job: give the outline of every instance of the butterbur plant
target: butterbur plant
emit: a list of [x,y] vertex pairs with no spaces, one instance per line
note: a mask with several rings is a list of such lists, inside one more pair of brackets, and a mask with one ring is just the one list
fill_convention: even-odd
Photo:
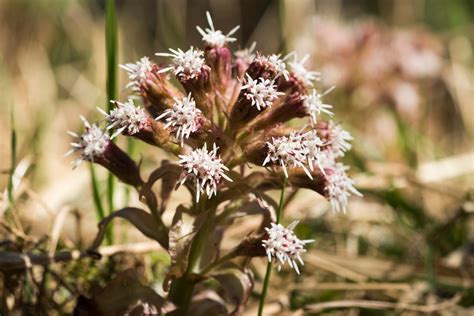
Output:
[[[298,220],[286,226],[281,224],[285,188],[312,190],[325,197],[333,210],[345,212],[349,196],[360,194],[347,174],[348,168],[340,160],[351,147],[352,136],[338,124],[332,121],[332,106],[324,103],[324,96],[331,91],[319,92],[316,87],[319,74],[306,68],[307,56],[300,59],[293,53],[285,56],[276,54],[267,56],[255,51],[255,45],[246,50],[232,52],[229,47],[238,26],[226,34],[216,29],[208,12],[208,28],[197,27],[204,43],[203,48],[171,49],[164,53],[157,53],[157,63],[147,57],[119,66],[129,75],[126,87],[133,97],[124,102],[114,101],[114,108],[109,112],[99,109],[104,118],[96,124],[90,124],[84,118],[85,129],[82,135],[76,134],[72,152],[79,155],[75,165],[83,161],[99,164],[111,171],[118,179],[135,189],[148,210],[130,207],[117,210],[99,224],[101,231],[91,249],[100,245],[105,227],[115,216],[127,219],[146,236],[156,240],[169,254],[171,261],[163,282],[164,297],[157,302],[146,301],[158,310],[184,315],[191,312],[209,315],[218,310],[234,314],[242,312],[253,288],[254,278],[250,268],[251,260],[256,257],[268,258],[268,267],[261,297],[261,314],[273,262],[281,269],[287,266],[301,274],[307,245],[315,240],[300,240],[294,230]],[[138,165],[111,140],[121,135],[136,138],[171,156],[146,177]],[[242,238],[241,242],[225,254],[220,247],[224,233],[238,217],[261,214],[261,228]],[[168,201],[174,188],[186,187],[191,196],[190,201],[170,211]],[[161,217],[165,211],[174,213],[172,223],[165,223]],[[270,190],[281,190],[280,202],[273,201]],[[160,179],[162,183],[159,195],[151,189]],[[172,76],[181,84],[175,87]],[[292,119],[299,119],[289,126]]]

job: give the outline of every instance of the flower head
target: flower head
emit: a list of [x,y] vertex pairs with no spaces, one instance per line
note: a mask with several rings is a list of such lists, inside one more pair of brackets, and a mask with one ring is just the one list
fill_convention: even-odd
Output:
[[165,128],[171,127],[174,131],[177,138],[181,140],[181,144],[183,144],[185,138],[189,138],[190,134],[195,132],[201,127],[202,113],[196,106],[195,102],[190,93],[189,92],[188,96],[181,99],[175,98],[175,103],[171,109],[167,109],[164,113],[157,118],[157,120],[165,118],[166,122]]
[[310,55],[306,55],[299,61],[297,60],[297,56],[295,53],[294,57],[294,61],[288,63],[292,72],[296,77],[299,80],[307,87],[313,87],[313,81],[318,80],[319,80],[320,76],[319,72],[307,70],[304,65],[308,59]]
[[172,57],[172,65],[166,68],[161,69],[159,72],[160,73],[166,72],[172,70],[175,75],[188,79],[192,79],[198,77],[201,73],[202,67],[205,66],[204,54],[202,50],[191,48],[185,52],[180,49],[169,49],[171,53],[156,53],[157,56]]
[[252,42],[252,44],[247,48],[239,50],[234,53],[236,57],[240,59],[245,61],[246,63],[250,63],[255,59],[256,55],[254,52],[257,44],[256,42]]
[[323,163],[327,158],[325,153],[322,149],[325,143],[320,139],[315,130],[311,130],[302,134],[301,135],[301,144],[304,149],[306,156],[306,160],[309,167],[312,172],[316,164],[319,168],[324,174]]
[[279,96],[284,94],[277,91],[274,82],[268,79],[258,78],[261,80],[255,80],[247,74],[246,79],[245,85],[240,88],[245,91],[244,94],[246,98],[252,101],[251,105],[256,106],[259,111],[271,106],[273,102]]
[[335,88],[333,87],[323,92],[325,93],[319,94],[315,89],[308,95],[304,97],[303,105],[307,114],[310,116],[311,123],[314,125],[317,121],[317,118],[322,112],[332,117],[333,113],[328,109],[332,109],[332,105],[324,104],[321,99],[331,91]]
[[140,91],[140,86],[145,82],[148,72],[152,71],[152,67],[153,65],[151,61],[150,61],[148,57],[143,57],[135,63],[128,63],[124,65],[119,65],[119,67],[123,69],[127,72],[130,82],[126,86],[127,89],[130,88],[134,91]]
[[354,187],[355,183],[353,179],[349,178],[345,172],[350,168],[340,163],[336,163],[331,166],[326,167],[325,178],[326,182],[325,187],[325,193],[331,205],[332,211],[341,211],[346,212],[346,207],[348,202],[348,198],[353,194],[359,196],[363,195]]
[[261,55],[256,58],[257,59],[267,65],[276,73],[276,77],[281,76],[286,77],[284,78],[288,80],[289,76],[289,72],[287,69],[285,62],[292,54],[287,55],[283,58],[281,58],[281,54],[272,54],[268,56],[265,56]]
[[219,30],[215,30],[213,22],[210,13],[206,11],[207,20],[209,24],[209,28],[205,28],[205,30],[198,26],[196,26],[198,32],[202,35],[202,39],[207,45],[215,47],[222,47],[228,42],[233,42],[237,39],[231,36],[238,30],[240,26],[235,27],[225,35]]
[[78,138],[78,142],[72,142],[71,145],[73,148],[64,155],[67,156],[75,152],[80,152],[80,157],[76,159],[73,163],[74,169],[84,160],[93,162],[98,158],[102,158],[108,146],[110,143],[110,139],[108,135],[94,124],[91,125],[83,116],[80,117],[84,124],[85,128],[85,132],[81,135],[77,134],[73,132],[67,132],[72,136]]
[[329,130],[327,142],[329,146],[335,157],[340,157],[344,156],[346,152],[350,150],[352,146],[350,142],[354,139],[349,132],[343,129],[340,124],[336,124],[330,120],[329,125]]
[[286,228],[280,224],[271,223],[271,228],[265,228],[268,238],[262,241],[262,244],[266,251],[269,262],[272,262],[273,258],[277,258],[278,268],[280,270],[282,265],[286,263],[299,274],[299,270],[297,260],[301,265],[305,265],[300,255],[306,252],[305,245],[315,241],[313,240],[301,240],[295,235],[293,231],[299,221],[294,221]]
[[299,167],[303,169],[310,179],[313,178],[307,167],[308,166],[310,170],[314,170],[314,165],[320,166],[319,159],[321,153],[321,149],[324,144],[314,131],[307,132],[291,132],[290,135],[272,138],[271,142],[267,142],[268,149],[267,156],[263,163],[264,166],[270,162],[279,165],[283,168],[286,177],[288,177],[288,168],[294,168]]
[[117,106],[108,113],[99,108],[98,109],[105,117],[105,119],[108,123],[107,130],[116,129],[116,131],[111,137],[112,139],[124,131],[128,135],[132,135],[137,134],[140,130],[148,125],[148,118],[145,112],[142,108],[136,106],[131,98],[127,102],[123,103],[117,101],[113,101]]
[[222,162],[217,153],[218,148],[214,143],[212,151],[207,151],[207,144],[205,144],[203,148],[193,150],[189,155],[179,155],[180,160],[179,163],[183,168],[183,175],[181,180],[181,184],[188,180],[194,181],[196,189],[196,201],[198,203],[201,193],[205,193],[209,198],[213,195],[217,195],[217,186],[219,185],[223,178],[232,182],[232,180],[224,173],[229,170]]

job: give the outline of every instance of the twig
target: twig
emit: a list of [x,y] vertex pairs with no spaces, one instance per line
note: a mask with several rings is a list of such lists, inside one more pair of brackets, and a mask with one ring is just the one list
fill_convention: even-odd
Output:
[[355,272],[349,269],[331,261],[316,255],[308,254],[306,256],[306,260],[308,263],[327,271],[338,275],[346,279],[351,280],[355,282],[364,282],[368,280],[368,277],[360,273]]
[[67,207],[64,208],[60,210],[60,211],[55,218],[51,232],[51,239],[50,243],[49,252],[48,250],[50,256],[53,256],[56,251],[57,245],[59,241],[60,235],[65,222],[67,216],[71,210],[71,208]]
[[419,305],[403,303],[394,303],[381,301],[359,300],[350,300],[334,301],[330,302],[313,304],[305,306],[304,309],[307,311],[315,312],[319,312],[326,309],[341,308],[355,308],[378,309],[386,309],[405,310],[423,313],[431,313],[439,311],[455,306],[459,302],[461,298],[461,294],[457,294],[451,299],[438,304],[426,305]]
[[403,291],[408,291],[413,287],[407,283],[374,283],[338,283],[326,282],[328,283],[306,284],[299,284],[293,287],[294,290],[305,291],[331,290],[354,291],[392,291],[396,290]]
[[117,245],[102,247],[95,253],[76,250],[59,252],[51,256],[45,253],[0,252],[0,271],[10,271],[12,270],[29,268],[35,265],[47,266],[47,265],[60,262],[67,262],[73,260],[78,260],[87,257],[97,258],[103,256],[112,256],[119,253],[145,253],[162,250],[164,248],[155,242],[144,242],[126,245]]

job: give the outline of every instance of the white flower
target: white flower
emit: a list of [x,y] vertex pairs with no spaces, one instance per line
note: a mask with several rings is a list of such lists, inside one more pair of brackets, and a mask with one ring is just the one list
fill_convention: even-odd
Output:
[[350,168],[340,163],[335,163],[334,165],[326,168],[325,176],[326,180],[325,191],[327,197],[331,205],[332,211],[341,211],[346,212],[346,207],[348,202],[348,198],[353,194],[359,196],[363,195],[354,187],[355,183],[353,179],[349,178],[345,172]]
[[283,76],[284,76],[287,81],[289,77],[289,71],[288,71],[286,66],[285,61],[293,55],[295,53],[291,53],[286,56],[282,58],[281,59],[281,54],[275,55],[277,54],[272,54],[268,56],[261,56],[257,57],[261,62],[269,64],[271,68],[273,68],[277,75],[276,77]]
[[158,120],[166,117],[166,128],[171,127],[175,133],[177,138],[180,139],[182,146],[185,138],[189,138],[190,134],[195,132],[201,127],[201,123],[202,113],[196,106],[194,99],[191,96],[190,92],[187,97],[180,99],[175,98],[175,102],[172,108],[167,110],[156,119]]
[[128,73],[128,77],[130,81],[126,86],[127,89],[130,88],[134,91],[140,91],[140,86],[146,79],[147,73],[151,71],[153,65],[150,61],[148,57],[143,57],[135,63],[128,63],[124,65],[119,65],[119,67],[123,69]]
[[219,30],[215,30],[211,16],[207,10],[206,15],[207,19],[210,28],[206,28],[204,31],[201,27],[197,26],[196,27],[198,31],[202,36],[202,40],[208,45],[216,47],[222,47],[228,42],[233,42],[237,39],[231,36],[238,30],[240,26],[235,27],[225,35]]
[[132,99],[128,99],[128,101],[124,103],[116,101],[110,101],[116,104],[116,107],[109,112],[111,113],[107,113],[99,107],[98,109],[105,117],[105,119],[108,123],[107,130],[116,129],[116,132],[110,137],[113,139],[118,135],[125,131],[129,135],[133,135],[139,132],[143,128],[147,125],[147,116],[145,112],[142,108],[135,106],[135,105]]
[[209,199],[213,195],[217,195],[217,187],[223,178],[232,182],[232,180],[224,173],[229,170],[221,161],[220,157],[218,157],[217,152],[218,147],[214,144],[211,151],[207,151],[207,144],[205,144],[203,148],[193,150],[189,155],[179,155],[180,160],[179,163],[183,167],[184,171],[180,184],[183,184],[185,181],[190,180],[194,181],[196,189],[196,202],[199,201],[201,193],[205,193]]
[[327,154],[322,149],[324,142],[320,139],[315,130],[311,130],[301,135],[301,145],[305,148],[306,158],[307,163],[309,166],[311,171],[314,171],[314,166],[317,165],[324,174],[324,168],[322,167],[324,162],[327,158]]
[[320,73],[315,71],[310,71],[305,68],[304,65],[308,59],[310,55],[306,55],[299,61],[297,60],[297,56],[295,53],[293,62],[289,62],[289,65],[294,75],[307,87],[313,87],[313,81],[321,79],[320,78]]
[[245,84],[240,89],[245,90],[244,94],[246,98],[252,101],[252,106],[256,106],[259,111],[260,111],[267,107],[271,107],[274,100],[285,93],[277,91],[273,81],[266,79],[260,78],[260,83],[257,78],[257,80],[253,80],[250,75],[246,74],[246,80]]
[[257,43],[255,42],[253,42],[248,48],[237,51],[234,53],[236,57],[242,59],[248,63],[250,64],[254,59],[255,59],[256,55],[254,52]]
[[75,152],[80,152],[80,157],[76,159],[73,163],[73,168],[76,168],[83,160],[94,162],[94,160],[98,158],[103,157],[105,151],[110,142],[110,139],[108,135],[94,124],[91,125],[83,116],[79,116],[83,122],[85,127],[85,131],[82,135],[72,132],[67,132],[72,136],[78,138],[78,142],[72,142],[71,145],[73,148],[64,155],[67,156]]
[[328,145],[330,146],[331,150],[336,157],[340,157],[344,156],[346,152],[350,150],[352,146],[350,142],[353,138],[350,133],[342,128],[342,126],[331,121],[329,123],[329,128]]
[[172,65],[166,68],[161,69],[158,73],[163,73],[172,70],[175,75],[183,76],[187,79],[194,78],[200,75],[202,67],[205,65],[204,54],[202,50],[191,48],[185,52],[180,49],[175,50],[170,48],[170,53],[156,53],[157,56],[172,57]]
[[314,242],[314,240],[301,240],[295,235],[293,231],[299,221],[294,221],[286,228],[280,224],[271,223],[271,228],[265,228],[268,235],[267,239],[262,241],[262,244],[266,251],[269,262],[272,262],[273,258],[277,258],[278,269],[280,270],[282,266],[286,263],[299,274],[300,274],[297,261],[302,265],[305,265],[300,255],[306,252],[305,245]]
[[313,125],[317,123],[317,118],[321,113],[325,113],[330,116],[334,114],[328,109],[331,109],[333,105],[325,104],[322,102],[321,98],[331,92],[335,88],[333,86],[321,94],[314,90],[308,95],[304,97],[303,105],[307,113],[310,117],[311,122]]
[[267,142],[268,150],[267,156],[263,163],[263,166],[270,162],[279,165],[283,168],[286,177],[288,178],[288,168],[292,168],[301,167],[311,180],[313,178],[307,167],[307,165],[312,172],[314,169],[314,165],[316,165],[322,169],[319,160],[322,153],[321,148],[324,144],[313,130],[305,133],[299,132],[291,132],[289,136],[284,136],[276,138],[272,138],[272,142]]

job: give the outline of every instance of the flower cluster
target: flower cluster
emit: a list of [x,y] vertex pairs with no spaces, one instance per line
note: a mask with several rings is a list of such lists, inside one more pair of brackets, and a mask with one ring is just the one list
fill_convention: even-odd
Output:
[[73,132],[69,132],[70,135],[76,138],[78,138],[78,142],[72,142],[71,145],[73,148],[64,155],[68,156],[76,152],[80,152],[80,157],[73,162],[74,168],[76,167],[84,161],[89,161],[93,162],[104,155],[106,149],[110,142],[110,139],[108,135],[94,124],[91,125],[82,115],[81,118],[85,127],[85,132],[81,135]]
[[214,143],[212,151],[207,151],[207,144],[205,144],[203,148],[193,150],[189,155],[179,155],[180,160],[179,163],[183,168],[185,172],[183,175],[180,183],[182,184],[188,180],[190,180],[194,182],[196,190],[196,202],[199,202],[201,192],[204,193],[209,197],[213,195],[217,195],[217,187],[223,179],[232,182],[232,179],[227,176],[225,172],[230,170],[222,163],[222,160],[218,157],[217,152],[218,149]]
[[143,109],[134,105],[133,99],[129,99],[127,102],[123,103],[119,102],[115,102],[116,107],[110,111],[110,113],[105,112],[103,109],[99,108],[98,109],[105,117],[105,119],[108,123],[107,130],[115,129],[115,131],[111,137],[111,138],[115,138],[118,134],[124,133],[128,135],[132,135],[136,134],[147,125],[148,122],[147,115]]
[[149,73],[152,69],[152,64],[148,57],[142,57],[138,62],[134,63],[128,63],[124,65],[120,65],[119,67],[125,70],[128,74],[129,82],[126,87],[131,89],[134,91],[139,91],[141,85],[145,82],[148,71]]
[[293,231],[299,221],[294,221],[286,228],[280,224],[276,224],[272,223],[270,228],[265,228],[268,237],[262,242],[262,244],[266,251],[269,262],[272,262],[273,258],[277,259],[278,267],[280,271],[282,265],[286,263],[299,274],[298,261],[301,265],[305,265],[300,255],[306,251],[304,247],[306,244],[314,242],[314,240],[301,240],[295,235]]
[[172,127],[177,139],[181,140],[181,146],[183,146],[184,140],[190,137],[191,133],[197,132],[202,124],[202,112],[196,106],[195,102],[190,93],[189,92],[188,96],[181,99],[175,99],[175,103],[172,108],[166,110],[156,119],[159,120],[165,118],[166,123],[165,128]]
[[240,26],[235,27],[225,35],[219,30],[215,30],[211,16],[209,12],[206,13],[207,20],[210,26],[204,30],[198,26],[196,27],[198,31],[202,36],[202,39],[207,45],[217,47],[223,47],[227,43],[236,41],[236,38],[230,36],[236,33]]
[[269,142],[267,144],[269,149],[266,157],[263,163],[264,166],[271,162],[280,164],[284,171],[286,177],[288,177],[288,168],[294,168],[299,167],[303,169],[310,179],[313,178],[307,166],[312,170],[314,170],[314,165],[320,165],[319,160],[321,153],[321,149],[324,144],[315,132],[311,130],[307,132],[291,132],[290,135],[274,138]]
[[[236,40],[232,35],[238,30],[237,26],[226,34],[216,29],[211,18],[207,13],[208,28],[197,28],[204,42],[203,48],[169,49],[170,53],[156,53],[157,56],[170,58],[169,64],[158,64],[147,57],[121,66],[128,74],[129,82],[126,86],[133,95],[126,103],[113,101],[114,108],[109,113],[102,110],[104,127],[84,121],[85,131],[83,135],[71,134],[80,140],[74,143],[72,152],[78,152],[80,156],[75,165],[85,160],[100,164],[108,169],[122,181],[136,188],[154,216],[160,216],[158,205],[165,211],[168,193],[162,193],[163,202],[150,189],[158,178],[172,183],[163,183],[164,190],[183,185],[193,196],[192,207],[182,206],[192,215],[219,210],[219,218],[232,214],[232,206],[246,204],[246,197],[253,195],[262,199],[258,209],[268,211],[274,204],[265,192],[287,185],[297,189],[310,189],[324,196],[334,211],[345,211],[350,195],[360,195],[347,173],[348,168],[340,160],[351,148],[352,136],[339,125],[325,118],[333,116],[332,106],[321,101],[332,89],[321,92],[317,84],[319,73],[306,68],[307,56],[299,60],[295,53],[265,55],[255,51],[255,43],[248,49],[233,54],[228,45]],[[270,262],[275,258],[280,266],[287,263],[299,273],[298,263],[303,264],[301,254],[305,252],[305,245],[314,240],[299,240],[292,231],[298,222],[294,222],[286,228],[275,223],[263,230],[257,242],[238,249],[259,245],[248,253],[266,253]],[[147,183],[141,179],[139,166],[111,140],[119,135],[130,136],[159,148],[174,156],[175,162],[167,161],[150,175]],[[295,118],[301,119],[290,124],[284,124]],[[169,245],[167,239],[163,244],[165,248]],[[173,83],[172,76],[180,85]]]
[[279,96],[285,94],[277,91],[274,82],[268,79],[260,78],[259,77],[260,81],[253,79],[247,74],[245,85],[244,84],[241,88],[244,92],[245,97],[251,101],[251,105],[256,107],[260,111],[267,107],[271,107],[274,101]]
[[172,65],[159,71],[162,73],[169,71],[173,71],[175,75],[185,78],[195,78],[199,76],[202,68],[205,64],[204,57],[204,52],[198,49],[191,48],[186,51],[179,49],[169,49],[171,53],[156,53],[155,56],[172,57]]

